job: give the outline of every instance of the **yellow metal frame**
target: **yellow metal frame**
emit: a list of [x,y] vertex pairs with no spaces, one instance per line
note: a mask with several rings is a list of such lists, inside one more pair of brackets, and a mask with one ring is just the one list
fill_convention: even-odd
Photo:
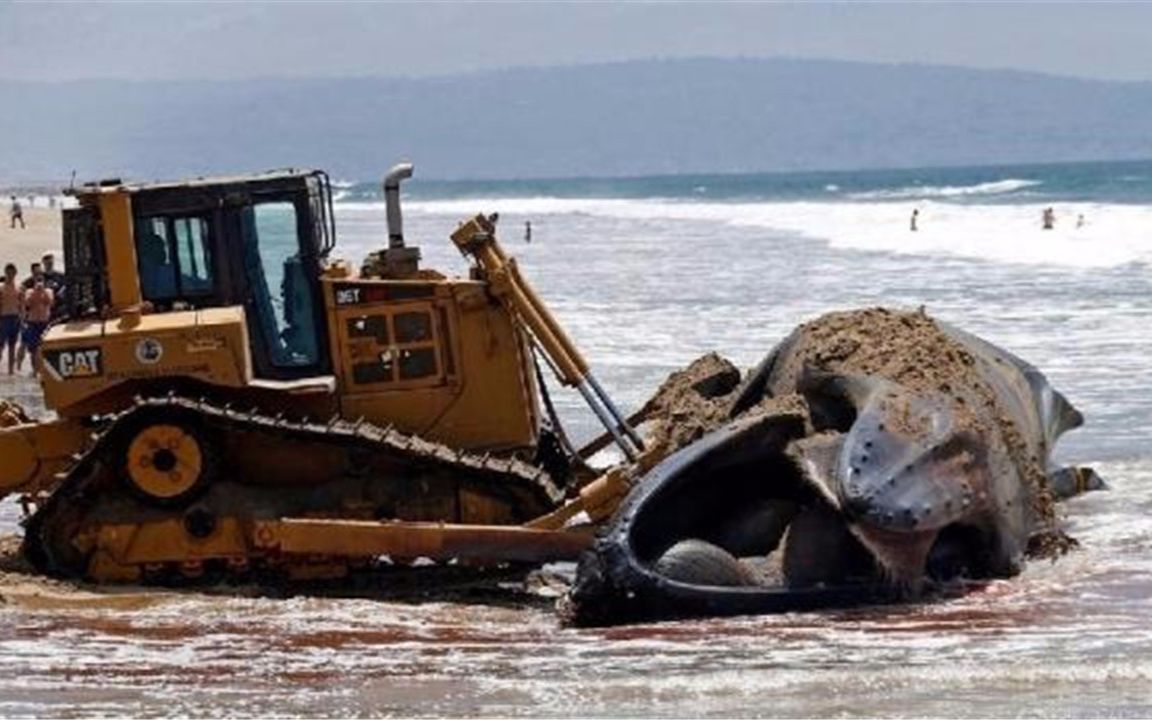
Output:
[[[416,281],[324,278],[330,341],[333,352],[341,415],[361,418],[468,450],[513,450],[535,446],[540,418],[530,350],[525,337],[505,306],[493,301],[484,282],[458,279],[441,279]],[[358,382],[352,367],[357,363],[370,363],[384,355],[394,358],[412,344],[396,342],[393,318],[407,312],[427,313],[432,319],[431,339],[417,343],[422,347],[435,347],[437,370],[430,377],[382,382]],[[403,299],[338,305],[337,294],[351,289],[391,291]],[[388,338],[382,343],[371,338],[350,336],[350,324],[372,320],[385,323]],[[427,297],[411,299],[415,287]]]
[[[113,320],[83,321],[54,326],[46,334],[41,350],[45,361],[41,381],[46,406],[64,417],[87,417],[92,414],[123,409],[130,400],[114,392],[117,387],[151,383],[166,378],[193,380],[220,387],[237,388],[248,386],[253,378],[244,309],[238,306],[190,311],[143,315],[132,326]],[[98,372],[72,376],[63,373],[52,361],[61,354],[80,354],[98,350]]]
[[[367,561],[384,555],[396,560],[423,558],[442,560],[458,559],[493,563],[574,560],[593,544],[591,531],[562,531],[514,526],[477,525],[392,521],[383,522],[334,519],[288,518],[247,522],[234,518],[220,518],[212,532],[203,538],[190,535],[179,518],[127,524],[104,524],[85,538],[83,550],[92,550],[87,572],[89,579],[108,582],[129,582],[139,580],[144,569],[174,566],[192,576],[202,571],[204,562],[217,560],[242,568],[254,557],[301,568],[293,576],[335,577],[344,574],[350,561]],[[317,565],[310,573],[305,566]]]
[[85,446],[92,431],[82,423],[69,420],[58,420],[49,422],[29,423],[0,429],[0,498],[16,491],[32,494],[50,487],[55,481],[56,474],[65,470],[73,461],[73,455]]
[[142,303],[142,298],[134,236],[134,228],[131,195],[126,189],[118,188],[97,195],[103,233],[110,300],[115,312],[138,311]]

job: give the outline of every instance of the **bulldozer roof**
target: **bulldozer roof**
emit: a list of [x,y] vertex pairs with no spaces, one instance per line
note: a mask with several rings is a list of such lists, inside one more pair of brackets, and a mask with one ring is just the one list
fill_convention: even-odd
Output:
[[90,182],[68,189],[65,193],[78,196],[95,195],[111,192],[125,192],[134,193],[155,190],[172,190],[234,185],[261,184],[279,180],[293,180],[313,175],[322,171],[310,169],[284,168],[255,173],[217,176],[203,176],[173,181],[126,182],[119,178],[108,178]]

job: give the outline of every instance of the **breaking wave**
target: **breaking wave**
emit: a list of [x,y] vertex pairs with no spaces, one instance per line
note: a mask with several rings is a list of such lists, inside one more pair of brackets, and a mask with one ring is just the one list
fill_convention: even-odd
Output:
[[[630,221],[697,221],[795,234],[823,241],[836,248],[909,254],[943,255],[1002,262],[1086,268],[1112,267],[1135,262],[1152,262],[1152,249],[1146,241],[1146,228],[1152,227],[1152,208],[1138,205],[1066,202],[1055,205],[1057,220],[1055,230],[1041,230],[1040,218],[1045,205],[1037,203],[987,204],[959,204],[936,201],[919,202],[918,232],[909,231],[909,206],[887,202],[758,202],[738,203],[645,199],[527,197],[424,201],[409,201],[407,212],[465,218],[480,212],[497,212],[511,223],[562,215],[599,217]],[[355,203],[356,208],[382,216],[383,203]]]
[[877,190],[850,194],[849,197],[860,200],[869,200],[929,198],[952,198],[972,196],[1006,194],[1043,184],[1042,181],[1010,178],[1008,179],[962,186],[941,186],[915,185],[892,189]]

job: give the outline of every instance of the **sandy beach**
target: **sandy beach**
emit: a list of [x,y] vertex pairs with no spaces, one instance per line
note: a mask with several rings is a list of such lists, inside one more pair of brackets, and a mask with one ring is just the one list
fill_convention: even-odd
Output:
[[11,262],[17,263],[21,277],[28,275],[30,263],[38,261],[45,252],[56,252],[58,268],[63,269],[63,259],[61,229],[61,209],[33,208],[24,207],[25,228],[10,228],[7,200],[3,204],[4,213],[0,219],[0,264]]

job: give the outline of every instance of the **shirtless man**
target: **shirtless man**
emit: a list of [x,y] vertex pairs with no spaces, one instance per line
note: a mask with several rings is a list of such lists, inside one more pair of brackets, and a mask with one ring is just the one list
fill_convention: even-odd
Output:
[[39,349],[42,337],[51,319],[52,310],[55,299],[52,290],[46,287],[42,272],[33,277],[33,288],[23,291],[23,302],[25,322],[22,337],[23,342],[21,354],[17,362],[18,368],[21,364],[23,351],[31,355],[33,375],[40,374],[40,356]]
[[17,346],[21,332],[23,307],[22,298],[22,291],[16,279],[18,270],[14,264],[9,263],[5,266],[3,280],[0,286],[0,356],[7,348],[8,360],[8,374],[13,376],[15,369]]

